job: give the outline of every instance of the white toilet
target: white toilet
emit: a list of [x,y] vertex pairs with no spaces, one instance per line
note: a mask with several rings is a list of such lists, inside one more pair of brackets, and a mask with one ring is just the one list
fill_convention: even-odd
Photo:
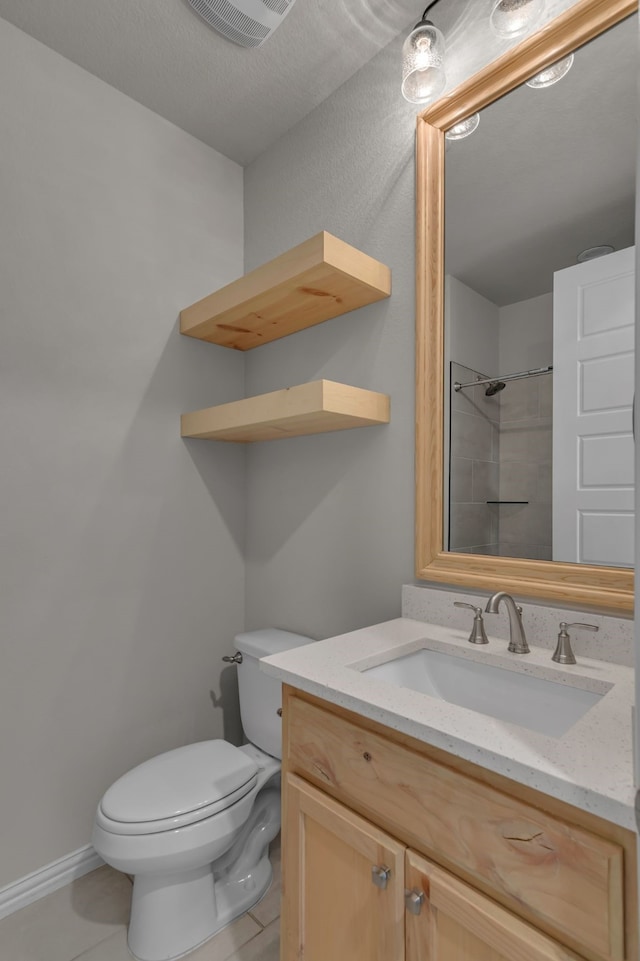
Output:
[[97,809],[92,840],[95,850],[108,864],[134,877],[128,944],[133,955],[141,961],[169,961],[188,953],[257,902],[266,892],[273,876],[267,848],[280,829],[281,683],[259,671],[259,658],[312,642],[310,638],[284,631],[267,629],[236,636],[240,709],[244,732],[250,743],[238,748],[221,739],[191,744],[156,756],[123,775],[107,790]]

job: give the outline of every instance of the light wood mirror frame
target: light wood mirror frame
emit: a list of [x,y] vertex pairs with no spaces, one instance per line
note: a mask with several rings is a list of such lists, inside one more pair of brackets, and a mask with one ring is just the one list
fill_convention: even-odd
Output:
[[552,602],[628,614],[633,610],[634,570],[567,563],[448,552],[444,550],[444,330],[444,133],[449,127],[501,97],[533,75],[638,10],[638,0],[580,0],[569,9],[428,108],[418,117],[416,155],[417,194],[416,387],[416,574],[419,579],[484,590],[505,590],[520,597],[545,598]]

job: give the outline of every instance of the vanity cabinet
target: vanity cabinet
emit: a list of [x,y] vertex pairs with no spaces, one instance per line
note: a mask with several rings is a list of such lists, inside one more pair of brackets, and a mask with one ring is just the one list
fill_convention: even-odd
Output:
[[284,961],[324,961],[328,958],[362,961],[500,961],[515,958],[532,961],[576,961],[577,956],[482,894],[397,841],[325,794],[293,775],[288,775],[286,789],[289,809],[287,843],[287,890],[288,908],[282,935]]
[[[635,837],[632,833],[508,779],[294,689],[283,688],[283,825],[284,880],[282,961],[315,961],[329,957],[359,961],[501,961],[505,958],[552,961],[630,961],[637,958],[635,895]],[[425,896],[417,915],[405,908],[405,891]],[[384,884],[383,869],[391,871]]]

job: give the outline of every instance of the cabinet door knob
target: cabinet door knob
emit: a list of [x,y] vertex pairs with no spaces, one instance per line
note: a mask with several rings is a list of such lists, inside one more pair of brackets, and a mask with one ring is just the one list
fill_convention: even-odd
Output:
[[383,865],[381,866],[373,865],[371,871],[372,883],[383,890],[387,887],[387,883],[391,875],[391,869]]
[[414,890],[410,891],[408,889],[405,893],[405,904],[408,912],[414,915],[418,915],[421,913],[421,909],[425,899],[425,893]]

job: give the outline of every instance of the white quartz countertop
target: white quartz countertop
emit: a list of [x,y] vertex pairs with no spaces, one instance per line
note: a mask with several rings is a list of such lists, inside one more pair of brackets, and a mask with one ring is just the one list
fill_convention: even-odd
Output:
[[[286,683],[373,720],[627,828],[635,830],[632,740],[633,669],[577,655],[578,664],[570,666],[553,663],[548,649],[532,647],[529,655],[509,654],[504,641],[489,637],[489,644],[478,646],[468,644],[468,632],[403,617],[261,659],[262,670]],[[362,670],[423,648],[448,652],[473,660],[606,694],[561,737],[551,737],[365,674]]]

